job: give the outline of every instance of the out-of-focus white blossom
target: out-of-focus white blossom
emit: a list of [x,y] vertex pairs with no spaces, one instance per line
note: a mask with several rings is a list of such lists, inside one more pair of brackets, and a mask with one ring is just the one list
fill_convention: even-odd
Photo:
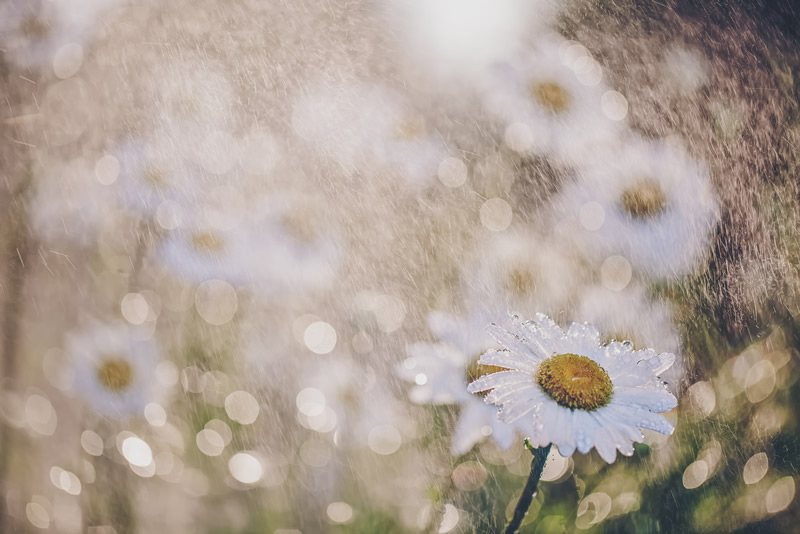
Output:
[[[718,202],[705,166],[690,156],[683,147],[666,141],[648,141],[628,136],[621,148],[598,158],[595,164],[579,168],[577,180],[566,186],[553,202],[557,218],[565,220],[563,236],[572,239],[580,252],[601,262],[612,255],[621,255],[629,261],[635,271],[653,278],[673,278],[687,274],[700,265],[709,252],[712,235],[718,218]],[[580,212],[588,207],[597,212],[596,224],[587,224]]]
[[551,34],[539,36],[532,46],[507,61],[494,64],[486,70],[483,91],[483,102],[488,111],[499,120],[505,128],[505,140],[515,151],[547,156],[557,163],[571,165],[592,159],[597,148],[614,144],[622,129],[623,122],[610,118],[603,111],[601,100],[607,89],[602,80],[602,69],[582,45]]
[[468,385],[470,393],[487,392],[485,402],[501,406],[498,417],[508,424],[525,424],[531,444],[539,448],[554,443],[562,456],[570,456],[577,450],[586,455],[593,447],[607,463],[614,463],[617,450],[628,456],[633,454],[633,442],[641,442],[644,438],[639,428],[645,428],[667,434],[672,434],[673,426],[657,413],[668,411],[677,405],[677,400],[665,387],[659,376],[673,364],[675,355],[667,353],[658,354],[651,349],[635,350],[632,344],[615,342],[602,346],[598,331],[590,325],[574,323],[565,332],[548,317],[539,313],[534,320],[521,323],[515,316],[510,332],[492,324],[490,331],[504,349],[487,351],[478,361],[483,365],[506,369],[485,375]]
[[295,132],[332,160],[347,168],[374,168],[396,172],[409,186],[425,186],[435,180],[440,163],[448,156],[448,150],[442,139],[431,128],[426,117],[404,96],[387,87],[365,83],[323,84],[310,93],[299,98],[294,105],[292,121]]
[[414,384],[408,396],[413,402],[423,404],[458,404],[461,410],[452,439],[451,451],[454,456],[466,453],[477,443],[490,436],[503,449],[510,448],[516,436],[517,427],[498,420],[495,409],[484,404],[481,399],[467,393],[466,384],[490,370],[477,364],[477,357],[493,344],[484,327],[486,323],[478,316],[463,320],[442,312],[432,312],[428,318],[429,329],[438,337],[439,342],[433,343],[418,342],[407,346],[408,358],[398,366],[398,374],[404,379]]
[[66,340],[65,350],[73,366],[75,379],[74,384],[75,392],[86,400],[98,414],[117,417],[142,416],[145,405],[158,399],[160,393],[155,369],[161,358],[159,348],[152,339],[141,340],[134,337],[128,327],[122,324],[94,322],[83,330],[69,334]]

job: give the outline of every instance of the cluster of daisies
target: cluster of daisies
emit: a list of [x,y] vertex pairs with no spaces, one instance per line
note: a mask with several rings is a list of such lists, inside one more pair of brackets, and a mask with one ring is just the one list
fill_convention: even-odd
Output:
[[[718,218],[718,203],[707,169],[676,139],[651,139],[627,125],[628,100],[605,84],[603,70],[583,45],[543,29],[533,41],[487,63],[471,80],[485,111],[502,133],[505,144],[525,164],[548,163],[561,177],[559,188],[531,218],[534,222],[513,227],[479,247],[477,259],[462,269],[463,317],[435,311],[428,316],[428,327],[438,341],[408,344],[408,358],[398,367],[400,376],[413,383],[410,400],[426,404],[456,404],[461,413],[452,438],[452,454],[461,455],[488,436],[504,449],[514,443],[518,433],[537,445],[556,444],[563,456],[577,449],[585,453],[595,446],[604,460],[612,463],[617,451],[632,454],[631,442],[644,439],[637,427],[671,433],[671,426],[653,412],[664,412],[676,406],[675,397],[664,389],[659,377],[671,367],[681,347],[668,305],[648,297],[650,285],[686,277],[703,269]],[[493,325],[490,337],[483,326],[510,314],[537,318],[521,324],[514,318],[510,333]],[[600,329],[575,323],[565,333],[539,311],[592,323]],[[669,371],[674,381],[681,379],[681,364]],[[496,352],[494,340],[506,348]]]

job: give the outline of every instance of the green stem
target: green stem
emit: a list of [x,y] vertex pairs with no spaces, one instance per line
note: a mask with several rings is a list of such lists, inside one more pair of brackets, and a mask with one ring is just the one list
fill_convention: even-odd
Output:
[[531,504],[538,487],[538,483],[542,475],[545,463],[551,448],[551,445],[541,448],[533,448],[526,437],[525,442],[525,447],[531,452],[533,456],[530,473],[528,479],[520,497],[516,505],[512,519],[508,524],[505,530],[505,534],[514,534],[519,531],[522,521],[526,515]]

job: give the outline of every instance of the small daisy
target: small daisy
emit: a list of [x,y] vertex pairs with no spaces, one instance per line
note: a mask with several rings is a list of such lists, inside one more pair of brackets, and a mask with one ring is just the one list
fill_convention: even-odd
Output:
[[489,69],[484,92],[484,102],[489,112],[496,116],[506,127],[506,140],[514,150],[548,156],[560,163],[570,165],[584,161],[592,157],[593,150],[610,143],[621,130],[622,122],[609,118],[602,110],[601,99],[607,89],[601,82],[602,70],[582,45],[550,34],[537,39],[535,47],[515,61],[495,65]]
[[485,374],[501,370],[497,367],[481,365],[477,357],[493,343],[483,328],[485,321],[477,317],[463,321],[446,313],[434,312],[428,316],[429,329],[440,339],[437,343],[415,343],[407,346],[408,357],[398,368],[398,374],[404,379],[415,384],[409,394],[411,401],[420,404],[458,404],[461,410],[452,440],[451,451],[453,455],[464,455],[477,443],[489,436],[503,449],[508,449],[515,441],[517,427],[498,420],[495,408],[487,405],[479,398],[467,393],[465,386]]
[[[639,284],[632,284],[619,292],[600,286],[596,286],[584,289],[581,293],[581,301],[577,308],[577,315],[597,327],[604,336],[604,340],[631,341],[636,348],[658,347],[666,352],[677,354],[680,350],[680,337],[673,322],[671,308],[667,303],[649,299],[643,286]],[[675,364],[670,370],[677,368]]]
[[91,26],[99,6],[95,6],[90,3],[87,9],[64,2],[56,2],[40,0],[11,0],[0,4],[0,49],[4,49],[4,56],[22,68],[40,69],[50,67],[58,50],[68,44],[83,44],[87,37],[91,32]]
[[717,200],[705,166],[690,157],[682,147],[663,141],[647,141],[630,138],[624,147],[599,160],[596,164],[580,169],[578,180],[564,189],[554,201],[558,216],[567,222],[565,236],[573,240],[582,253],[601,261],[612,255],[622,255],[630,262],[634,270],[653,278],[673,278],[689,273],[701,264],[709,250],[714,228],[719,217]]
[[341,254],[335,225],[325,217],[325,207],[307,195],[273,192],[262,198],[251,211],[250,216],[255,247],[252,266],[256,276],[257,289],[263,296],[271,296],[318,290],[328,286],[334,280],[340,261]]
[[120,171],[114,186],[118,192],[118,197],[122,205],[136,212],[148,215],[154,215],[164,200],[183,201],[192,197],[197,187],[185,169],[175,158],[173,154],[169,154],[162,148],[152,144],[129,141],[120,144],[113,152],[114,156],[119,161]]
[[96,324],[83,331],[69,335],[66,341],[66,352],[73,362],[76,391],[92,405],[96,411],[102,415],[121,417],[142,414],[144,407],[157,398],[155,369],[160,357],[158,347],[152,339],[142,340],[136,339],[126,325],[114,324]]
[[580,277],[576,264],[563,252],[558,244],[530,231],[508,231],[483,242],[474,254],[478,259],[461,274],[467,297],[472,306],[480,308],[489,317],[508,314],[531,314],[534,309],[557,310],[563,309],[572,298],[576,282]]
[[246,233],[238,228],[220,228],[212,225],[202,217],[195,215],[175,229],[171,230],[165,237],[158,250],[158,258],[162,264],[188,283],[199,283],[211,279],[222,279],[234,284],[243,284],[247,279],[248,265],[252,264],[254,251],[248,246]]
[[504,348],[486,352],[479,360],[479,364],[507,369],[486,375],[471,383],[468,388],[471,393],[488,392],[484,401],[501,406],[498,416],[500,420],[510,424],[525,423],[531,443],[538,448],[554,443],[562,456],[570,456],[577,450],[586,455],[594,446],[605,462],[614,463],[617,450],[628,456],[633,454],[633,443],[644,440],[640,427],[666,434],[672,434],[673,426],[657,413],[668,411],[677,405],[677,401],[658,377],[674,363],[675,355],[667,353],[657,354],[651,349],[635,350],[630,343],[612,342],[601,346],[599,332],[591,325],[573,323],[566,332],[546,316],[538,313],[535,320],[521,323],[515,316],[511,332],[492,324],[488,330]]
[[427,82],[437,82],[449,90],[463,88],[463,82],[473,82],[483,67],[509,56],[521,45],[533,27],[553,22],[555,3],[549,0],[512,0],[500,3],[489,0],[381,0],[385,17],[401,40],[401,49],[410,59],[415,73],[423,71]]
[[409,185],[420,186],[428,184],[437,176],[439,163],[449,155],[444,143],[429,126],[423,114],[401,95],[386,87],[363,84],[343,84],[322,87],[298,100],[294,106],[292,121],[295,132],[301,137],[312,142],[328,156],[347,168],[358,168],[365,164],[395,170]]

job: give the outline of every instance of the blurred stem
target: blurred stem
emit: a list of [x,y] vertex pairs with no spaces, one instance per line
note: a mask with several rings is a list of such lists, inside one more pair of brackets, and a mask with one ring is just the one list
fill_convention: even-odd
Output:
[[[2,375],[4,382],[14,382],[18,372],[17,368],[21,318],[22,312],[26,262],[30,254],[31,245],[27,217],[27,195],[30,187],[32,174],[29,170],[17,188],[11,191],[12,197],[6,225],[9,237],[6,250],[7,266],[6,278],[3,290],[4,296],[2,304],[2,323],[0,327],[2,358]],[[9,425],[4,424],[0,426],[0,484],[2,484],[3,502],[0,508],[0,532],[13,532],[11,521],[5,500],[8,481],[8,471],[14,439],[13,430]]]
[[542,475],[545,463],[551,448],[551,445],[541,448],[533,448],[527,438],[525,440],[525,448],[532,452],[533,458],[531,464],[531,468],[528,479],[520,497],[516,505],[512,519],[508,524],[505,530],[505,534],[514,534],[519,531],[522,521],[527,514],[529,508],[536,493],[539,481]]

